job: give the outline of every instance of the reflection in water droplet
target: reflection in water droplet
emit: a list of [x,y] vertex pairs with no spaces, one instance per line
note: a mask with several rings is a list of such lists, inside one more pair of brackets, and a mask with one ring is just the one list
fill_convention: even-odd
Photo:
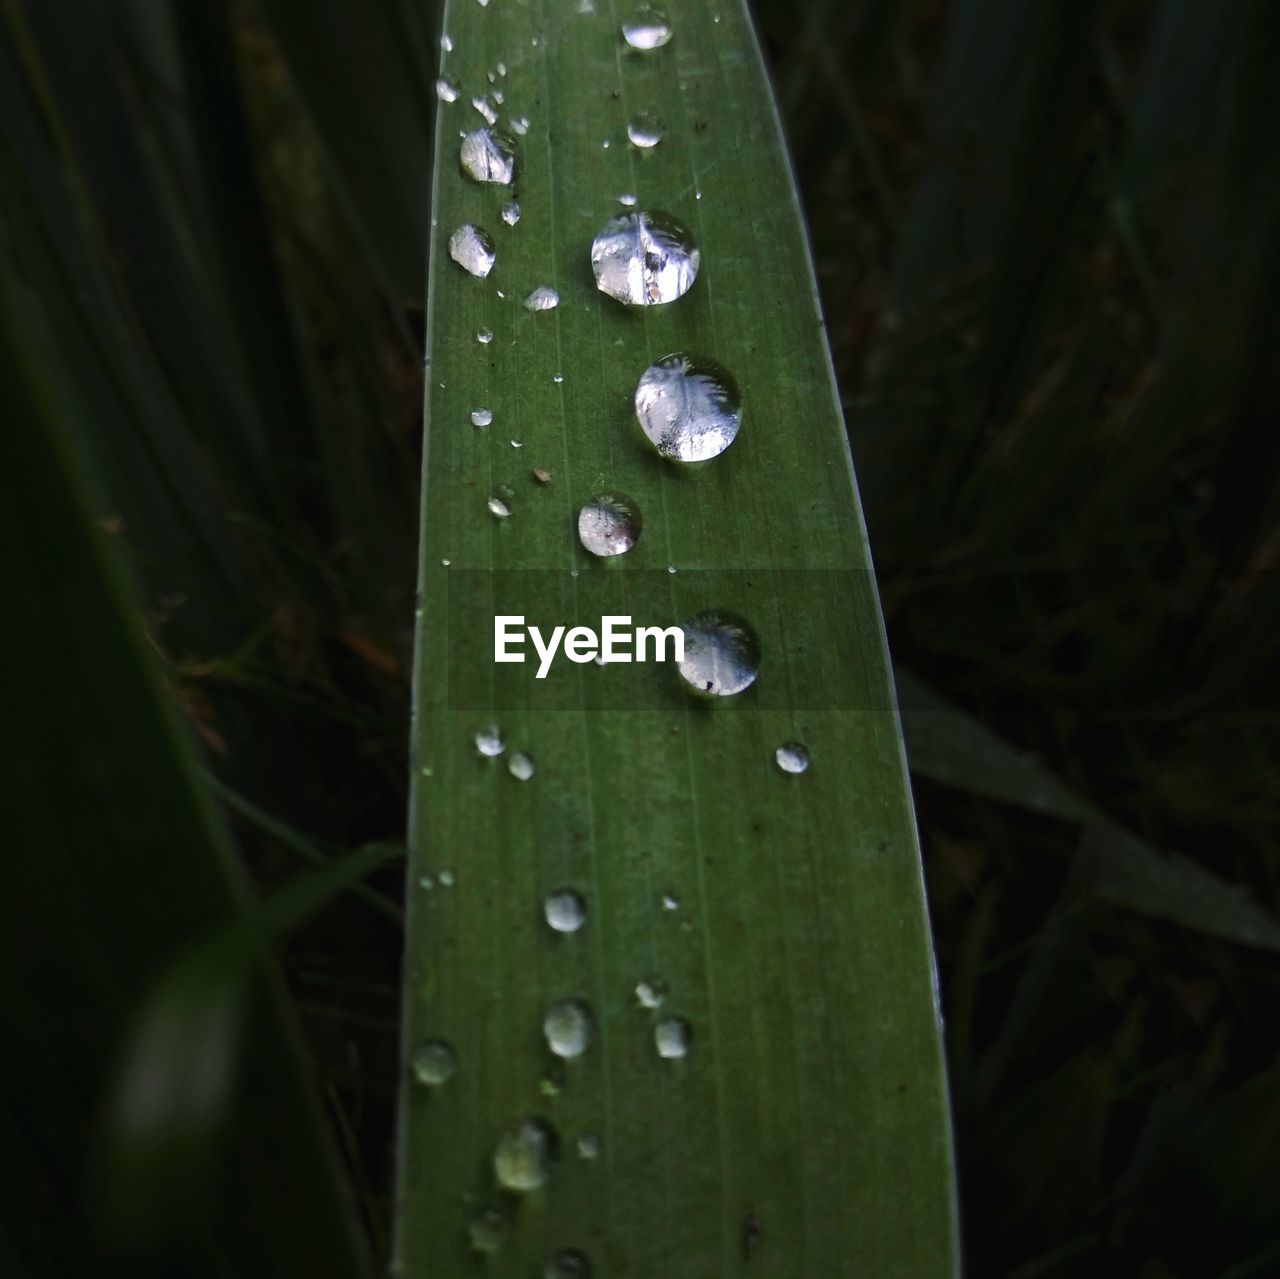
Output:
[[733,613],[715,609],[702,612],[682,624],[684,635],[684,660],[678,665],[679,673],[693,691],[708,697],[734,696],[748,688],[756,679],[761,661],[759,638],[750,624]]
[[516,150],[514,141],[504,133],[491,128],[475,129],[463,135],[460,150],[460,162],[463,172],[475,182],[503,185],[509,185],[514,181],[516,164]]
[[514,226],[519,222],[522,212],[519,203],[515,201],[511,201],[506,204],[501,211],[501,216],[504,223],[509,226]]
[[501,1210],[495,1207],[489,1206],[476,1211],[469,1225],[469,1236],[472,1249],[481,1252],[492,1252],[500,1248],[507,1236],[509,1228],[507,1220]]
[[469,273],[478,278],[484,278],[490,273],[496,261],[492,240],[483,229],[468,223],[461,226],[449,237],[449,256]]
[[682,296],[692,287],[698,272],[700,252],[687,228],[671,215],[657,211],[636,211],[611,217],[593,240],[591,258],[597,289],[628,305],[647,305],[668,303]]
[[444,1040],[427,1040],[413,1050],[411,1061],[414,1076],[419,1083],[433,1087],[444,1084],[455,1075],[457,1064],[456,1055],[452,1046]]
[[557,1139],[554,1131],[544,1120],[527,1117],[514,1127],[503,1132],[499,1138],[493,1158],[493,1164],[499,1183],[508,1190],[526,1192],[541,1187],[549,1176],[557,1154]]
[[535,768],[532,758],[524,752],[513,752],[508,761],[508,770],[511,775],[518,780],[523,781],[529,780],[534,776]]
[[609,557],[623,554],[630,550],[639,538],[643,524],[639,509],[631,499],[616,493],[602,493],[594,496],[580,511],[578,519],[579,539],[586,550],[599,557]]
[[735,439],[741,423],[741,396],[735,381],[725,368],[711,360],[676,352],[662,358],[646,370],[637,384],[634,399],[636,416],[647,438],[663,456],[682,462],[703,462],[721,454]]
[[525,299],[523,304],[526,309],[534,312],[555,309],[559,304],[560,299],[557,290],[548,286],[538,286]]
[[666,1059],[677,1059],[685,1057],[690,1049],[692,1034],[688,1023],[680,1017],[667,1017],[658,1022],[654,1028],[654,1042],[659,1056]]
[[436,92],[439,100],[446,103],[453,103],[459,98],[459,89],[456,84],[446,78],[442,77],[436,81]]
[[487,507],[491,514],[500,519],[508,518],[512,512],[513,491],[509,486],[500,485],[492,492],[487,502]]
[[576,1143],[577,1153],[582,1160],[592,1161],[599,1158],[602,1152],[602,1141],[598,1134],[588,1132],[579,1136]]
[[590,1261],[584,1252],[574,1249],[563,1249],[556,1252],[547,1262],[543,1274],[545,1279],[589,1279],[592,1273]]
[[555,931],[569,933],[578,931],[586,921],[587,913],[584,899],[572,889],[561,889],[547,895],[543,903],[543,912],[547,923]]
[[647,6],[635,10],[629,19],[623,24],[622,33],[627,44],[634,49],[646,51],[662,47],[670,41],[672,34],[667,17],[661,10]]
[[800,774],[806,771],[809,766],[810,758],[807,749],[801,742],[788,742],[779,746],[775,753],[775,760],[779,769],[790,774]]
[[638,982],[635,988],[636,997],[641,1007],[652,1009],[659,1008],[664,1002],[667,992],[667,985],[661,978],[651,977]]
[[649,113],[640,113],[628,123],[627,130],[628,139],[637,148],[648,149],[657,145],[662,139],[665,132],[664,127],[656,117]]
[[470,416],[470,420],[473,426],[480,428],[488,427],[492,422],[493,418],[493,414],[491,410],[487,408],[478,408],[471,411]]
[[[484,96],[474,96],[471,101],[472,106],[485,120],[488,125],[493,126],[497,121],[497,112]],[[476,179],[480,180],[492,180],[490,179]]]
[[544,1017],[543,1030],[549,1049],[557,1056],[566,1059],[577,1058],[584,1053],[592,1038],[593,1024],[591,1013],[587,1005],[580,1000],[566,999],[552,1004]]
[[530,124],[528,117],[522,116],[510,121],[512,131],[518,135],[523,136],[527,134]]
[[493,337],[493,331],[486,327],[478,330],[475,335],[475,339],[479,344],[486,345],[492,341]]

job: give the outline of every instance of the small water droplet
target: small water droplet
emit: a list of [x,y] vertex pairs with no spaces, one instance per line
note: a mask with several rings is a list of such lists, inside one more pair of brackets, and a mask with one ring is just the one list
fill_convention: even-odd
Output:
[[487,232],[473,224],[467,223],[459,227],[451,236],[449,242],[449,256],[469,273],[478,278],[485,278],[491,271],[496,261],[493,243]]
[[486,345],[492,342],[493,338],[493,331],[486,327],[478,330],[475,335],[476,342],[482,345]]
[[634,396],[635,413],[645,435],[663,456],[679,462],[704,462],[719,455],[736,439],[741,423],[741,395],[733,378],[723,367],[711,360],[675,352],[652,364],[639,379]]
[[459,98],[459,87],[447,78],[442,77],[436,80],[436,92],[439,100],[446,103],[453,103]]
[[473,426],[480,428],[488,427],[492,422],[493,418],[493,414],[490,409],[481,407],[472,410],[470,414],[470,420]]
[[549,286],[539,286],[529,293],[523,304],[526,309],[534,312],[550,310],[558,307],[560,300],[558,292]]
[[592,1271],[589,1259],[584,1253],[575,1249],[560,1249],[547,1261],[543,1274],[545,1279],[590,1279]]
[[684,635],[684,660],[678,666],[679,673],[693,691],[708,697],[724,697],[739,694],[755,682],[761,662],[759,638],[750,624],[733,613],[715,609],[702,612],[682,624]]
[[493,1158],[494,1170],[500,1184],[509,1191],[526,1192],[540,1188],[548,1179],[556,1158],[558,1145],[556,1134],[549,1124],[539,1118],[525,1118],[516,1125],[503,1132],[498,1139]]
[[649,149],[657,145],[662,139],[665,133],[664,125],[651,113],[640,113],[629,122],[627,128],[628,139],[636,148]]
[[509,185],[514,181],[516,165],[516,147],[513,139],[493,128],[484,128],[471,131],[463,135],[460,150],[460,165],[465,175],[478,183]]
[[533,477],[539,484],[546,484],[550,483],[552,478],[551,473],[542,468],[535,467],[530,470]]
[[530,126],[530,122],[527,116],[521,116],[510,121],[511,128],[514,133],[520,136],[526,135]]
[[[472,106],[485,120],[488,125],[493,126],[497,121],[497,112],[484,96],[474,96],[471,101]],[[493,179],[485,179],[477,178],[477,181],[490,181]]]
[[586,550],[599,557],[609,557],[623,554],[632,549],[641,534],[643,523],[639,509],[631,499],[618,493],[602,493],[596,495],[581,508],[578,519],[579,539]]
[[496,65],[496,70],[499,77],[505,78],[507,74],[507,67],[505,62],[499,61]]
[[454,886],[456,881],[454,871],[448,867],[440,871],[438,877],[438,882],[441,887],[446,888],[450,888]]
[[665,1059],[679,1059],[685,1057],[690,1050],[692,1035],[690,1026],[684,1019],[677,1017],[665,1017],[654,1026],[654,1042],[659,1056]]
[[636,50],[648,51],[664,46],[670,41],[672,34],[667,17],[660,9],[644,6],[635,10],[629,19],[623,23],[622,34],[627,44]]
[[443,558],[441,561],[442,566],[449,567],[451,564],[451,560],[448,558]]
[[412,1054],[411,1063],[414,1076],[419,1083],[433,1087],[442,1085],[452,1078],[457,1068],[456,1055],[451,1045],[444,1040],[434,1039],[426,1041],[415,1048]]
[[523,752],[513,752],[508,761],[508,772],[516,779],[522,781],[530,780],[534,776],[535,768],[533,759],[527,754]]
[[687,228],[671,215],[657,211],[636,211],[611,217],[593,240],[591,258],[597,289],[627,305],[648,305],[669,303],[684,295],[692,286],[698,273],[700,252]]
[[637,202],[637,198],[635,194],[629,193],[624,193],[615,197],[618,203],[626,207],[634,207]]
[[491,514],[500,519],[508,518],[512,512],[512,502],[514,494],[510,487],[505,485],[499,485],[491,494],[487,501],[487,507]]
[[570,933],[578,931],[586,922],[587,914],[585,901],[575,890],[565,888],[557,890],[547,895],[543,902],[543,913],[548,925],[557,932]]
[[510,439],[510,446],[515,449],[523,448],[524,443],[521,439]]
[[507,1238],[509,1227],[506,1217],[499,1208],[489,1206],[478,1210],[472,1217],[469,1226],[469,1238],[473,1250],[486,1253],[498,1250]]
[[500,89],[494,88],[490,93],[490,97],[493,103],[499,106],[504,105],[505,101],[505,97],[504,92]]
[[673,893],[667,893],[662,896],[661,903],[664,910],[669,911],[675,911],[679,909],[679,900]]
[[445,52],[452,52],[454,48],[454,43],[451,37],[448,33],[443,33],[440,38],[440,47]]
[[506,750],[506,743],[497,725],[489,724],[478,730],[474,735],[474,743],[477,750],[482,756],[493,758],[501,755]]
[[667,994],[667,985],[662,979],[651,977],[638,982],[635,988],[635,995],[641,1007],[648,1009],[656,1009],[662,1006]]
[[563,375],[558,373],[553,375],[552,379],[553,383],[558,384],[563,383],[565,379]]
[[521,208],[518,202],[512,201],[506,204],[501,211],[501,217],[504,223],[509,226],[515,226],[519,221],[521,217]]
[[779,769],[786,773],[793,774],[800,774],[806,771],[810,763],[810,758],[807,748],[801,743],[792,741],[780,745],[775,752],[775,760]]
[[419,877],[419,887],[426,891],[432,891],[435,886],[435,881],[433,877],[427,873]]
[[584,1160],[592,1161],[600,1157],[603,1143],[598,1134],[591,1132],[580,1134],[577,1140],[576,1147],[579,1157]]
[[589,1007],[581,1000],[565,999],[552,1004],[544,1017],[543,1030],[549,1049],[557,1056],[566,1059],[573,1059],[583,1055],[590,1043],[593,1031],[593,1021]]
[[611,145],[610,140],[606,138],[607,139],[602,140],[601,145],[602,149],[609,149],[610,145]]
[[678,570],[676,565],[668,563],[666,571],[670,574],[676,574]]
[[489,0],[477,0],[477,2],[482,8],[488,6]]

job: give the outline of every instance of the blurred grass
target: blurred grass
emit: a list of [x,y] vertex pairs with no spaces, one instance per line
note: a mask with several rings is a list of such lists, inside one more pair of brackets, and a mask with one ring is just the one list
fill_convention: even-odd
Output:
[[[1238,885],[1274,917],[1280,893],[1276,806],[1277,467],[1280,168],[1271,156],[1280,105],[1268,82],[1280,50],[1275,5],[1150,0],[1004,5],[991,0],[820,0],[805,9],[758,3],[809,219],[895,660],[1120,828]],[[217,774],[258,810],[332,849],[402,830],[415,523],[425,154],[434,53],[432,7],[388,0],[356,6],[7,2],[0,39],[0,244],[29,341],[62,394],[94,508],[134,567],[147,632]],[[920,778],[916,788],[948,1029],[969,1274],[1270,1275],[1276,1268],[1275,963],[1263,953],[1098,900],[1077,824]],[[388,1209],[400,938],[392,923],[349,894],[292,937],[282,955],[347,1161],[375,1232]],[[255,877],[273,885],[297,864],[259,825],[236,826]]]

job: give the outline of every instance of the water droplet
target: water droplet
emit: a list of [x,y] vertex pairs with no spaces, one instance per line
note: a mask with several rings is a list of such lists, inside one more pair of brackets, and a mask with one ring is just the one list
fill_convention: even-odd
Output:
[[558,384],[562,384],[565,380],[563,374],[554,374],[552,378],[553,383]]
[[587,1255],[576,1249],[563,1249],[556,1252],[548,1261],[544,1269],[544,1279],[590,1279],[592,1272],[590,1261]]
[[503,91],[495,88],[491,91],[490,96],[493,103],[499,106],[504,105],[505,101],[505,96]]
[[579,539],[586,550],[599,557],[609,557],[623,554],[632,549],[641,534],[643,523],[639,509],[631,499],[616,493],[602,493],[594,496],[580,511],[578,519]]
[[637,198],[634,194],[628,193],[623,193],[616,197],[618,203],[626,207],[634,207],[637,202]]
[[413,1074],[419,1083],[433,1087],[444,1084],[455,1075],[457,1064],[456,1055],[452,1046],[443,1040],[435,1039],[426,1041],[415,1048],[412,1054],[411,1062]]
[[521,116],[510,121],[511,128],[513,132],[520,136],[526,135],[530,126],[529,117]]
[[664,910],[669,911],[675,911],[679,909],[679,899],[673,894],[667,893],[662,896],[661,903]]
[[584,1133],[578,1137],[576,1144],[577,1153],[582,1160],[592,1161],[599,1158],[602,1152],[602,1141],[597,1133]]
[[587,913],[584,899],[574,890],[566,888],[554,891],[546,896],[543,903],[543,911],[547,924],[556,932],[569,933],[578,931],[586,921]]
[[438,881],[439,885],[444,888],[450,888],[454,886],[456,881],[454,871],[448,867],[439,871]]
[[526,309],[534,312],[555,309],[559,304],[560,299],[557,290],[548,286],[538,286],[525,299],[523,304]]
[[679,674],[694,691],[706,697],[732,696],[742,692],[755,681],[761,662],[759,638],[748,622],[732,613],[715,609],[702,612],[682,624],[684,635],[684,660],[678,666]]
[[792,741],[780,745],[775,752],[775,760],[779,769],[790,774],[800,774],[806,771],[809,766],[810,760],[807,748],[801,743]]
[[508,761],[508,772],[516,779],[522,781],[530,780],[534,776],[535,768],[533,759],[527,754],[523,752],[513,752]]
[[700,252],[687,228],[671,215],[656,211],[636,211],[611,217],[593,240],[591,260],[598,290],[628,305],[648,305],[668,303],[682,296],[692,287],[698,272]]
[[425,874],[418,879],[419,887],[426,891],[432,891],[435,886],[435,880],[431,875]]
[[442,566],[449,567],[451,564],[451,560],[448,558],[443,558],[441,561]]
[[459,98],[459,87],[447,78],[442,77],[436,80],[436,92],[439,100],[446,103],[453,103]]
[[593,1022],[590,1010],[581,1000],[567,999],[552,1004],[544,1017],[543,1030],[549,1049],[557,1056],[566,1059],[576,1059],[585,1052],[592,1038]]
[[499,1208],[489,1206],[478,1210],[472,1217],[469,1227],[469,1235],[471,1246],[476,1252],[493,1252],[499,1249],[507,1238],[509,1227],[506,1217]]
[[662,1006],[667,994],[667,985],[662,979],[651,977],[638,982],[635,988],[636,997],[641,1007],[648,1009],[656,1009]]
[[493,1158],[493,1164],[499,1183],[508,1190],[526,1192],[540,1188],[548,1178],[556,1158],[558,1145],[555,1132],[545,1121],[535,1118],[525,1118],[517,1125],[503,1132],[499,1137]]
[[[484,96],[474,96],[471,101],[472,106],[485,120],[488,125],[493,126],[497,121],[497,112]],[[490,181],[494,179],[477,178],[476,181]]]
[[692,1035],[690,1026],[684,1019],[677,1017],[665,1017],[654,1026],[654,1042],[659,1056],[665,1059],[677,1059],[685,1057],[690,1050]]
[[510,439],[510,446],[515,449],[519,449],[524,447],[524,443],[521,439]]
[[476,408],[470,412],[470,420],[473,426],[480,428],[488,427],[492,422],[493,418],[493,414],[491,410],[487,408]]
[[499,756],[506,750],[506,743],[497,725],[491,724],[478,730],[474,736],[474,743],[477,750],[481,755],[490,758]]
[[670,41],[672,34],[667,17],[661,10],[647,6],[635,10],[629,19],[622,25],[622,34],[627,44],[634,49],[646,51],[662,47]]
[[609,149],[611,144],[609,139],[603,139],[601,145],[603,149]]
[[550,483],[552,478],[551,473],[542,468],[535,467],[530,470],[533,477],[539,484],[546,484]]
[[657,145],[663,138],[665,131],[664,127],[656,117],[649,113],[640,113],[629,122],[627,128],[628,140],[637,148],[648,149]]
[[514,226],[519,222],[521,215],[521,208],[518,202],[512,201],[505,205],[501,211],[501,217],[504,223],[509,226]]
[[475,335],[475,339],[477,343],[484,345],[491,343],[493,339],[493,331],[486,327],[477,331]]
[[472,130],[463,135],[460,150],[460,162],[463,172],[475,182],[503,185],[509,185],[514,181],[516,164],[516,149],[514,140],[500,131],[490,128]]
[[500,519],[508,518],[512,512],[512,502],[514,494],[510,487],[505,485],[499,485],[492,493],[487,501],[487,507],[491,514]]
[[454,43],[451,37],[448,33],[443,33],[440,38],[440,47],[445,52],[452,52],[454,48]]
[[507,74],[507,67],[505,62],[499,61],[496,65],[496,71],[499,77],[505,78]]
[[677,352],[662,358],[646,370],[637,384],[634,400],[636,416],[647,438],[663,456],[682,462],[703,462],[719,455],[735,440],[741,423],[741,397],[733,377],[714,361]]
[[452,235],[449,242],[450,257],[472,275],[478,278],[484,278],[490,273],[496,261],[493,243],[487,232],[473,224],[467,223],[459,227]]

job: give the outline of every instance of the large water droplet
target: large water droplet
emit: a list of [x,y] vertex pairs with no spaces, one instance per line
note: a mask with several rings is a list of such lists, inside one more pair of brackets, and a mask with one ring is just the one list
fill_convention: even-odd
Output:
[[472,275],[478,278],[487,277],[496,261],[493,243],[487,232],[473,224],[467,223],[459,227],[451,236],[449,242],[450,257]]
[[801,743],[792,741],[780,745],[775,752],[775,760],[778,767],[783,771],[790,774],[800,774],[806,771],[809,766],[810,760],[807,748]]
[[614,216],[608,220],[594,239],[591,250],[592,266],[598,290],[628,305],[664,304],[679,298],[689,290],[697,276],[700,253],[689,230],[671,215],[657,211],[635,211]]
[[481,1252],[493,1252],[500,1248],[507,1238],[509,1227],[507,1219],[501,1210],[495,1207],[490,1206],[481,1208],[474,1213],[469,1224],[469,1236],[472,1249]]
[[575,1249],[563,1249],[558,1251],[548,1260],[543,1273],[545,1279],[590,1279],[592,1271],[589,1259],[583,1252]]
[[623,23],[622,30],[623,37],[629,46],[638,50],[647,51],[662,47],[670,41],[672,33],[666,14],[654,7],[645,6],[639,8]]
[[517,1125],[503,1132],[499,1138],[493,1157],[493,1165],[499,1183],[508,1190],[524,1192],[539,1189],[548,1179],[557,1155],[558,1142],[554,1131],[549,1124],[539,1118],[525,1118]]
[[439,100],[446,103],[451,103],[457,100],[460,92],[458,86],[447,78],[441,77],[436,82],[436,92]]
[[585,902],[578,893],[570,889],[562,889],[551,893],[544,899],[543,910],[546,921],[551,928],[558,932],[569,933],[578,931],[586,921],[587,914]]
[[755,681],[761,662],[759,638],[750,624],[733,613],[714,609],[702,612],[682,624],[684,635],[684,659],[678,666],[679,674],[695,692],[708,697],[732,696],[742,692]]
[[569,1059],[577,1058],[584,1053],[592,1038],[593,1022],[590,1010],[581,1000],[565,999],[552,1004],[544,1017],[543,1030],[549,1048],[558,1057]]
[[662,455],[680,462],[702,462],[719,455],[736,439],[741,421],[741,397],[734,379],[723,367],[711,360],[675,352],[652,364],[639,379],[634,398],[636,416],[646,436]]
[[516,164],[516,147],[513,139],[492,127],[467,132],[463,137],[460,150],[460,162],[463,172],[475,182],[509,185],[514,181]]
[[[493,126],[497,121],[497,112],[485,97],[477,95],[470,100],[472,106],[485,120],[488,125]],[[480,180],[491,180],[489,179],[476,179]]]
[[535,768],[533,759],[527,754],[523,752],[513,752],[508,761],[508,770],[511,776],[521,781],[528,781],[534,776]]
[[654,1026],[654,1043],[659,1056],[665,1059],[677,1059],[685,1057],[690,1050],[692,1035],[690,1026],[684,1019],[677,1017],[665,1017]]
[[415,1048],[412,1053],[411,1064],[414,1076],[419,1083],[433,1087],[446,1083],[456,1073],[457,1063],[455,1051],[446,1041],[437,1039],[426,1041]]
[[523,304],[526,309],[534,312],[555,309],[559,304],[560,300],[558,292],[549,286],[538,286],[525,299]]
[[487,501],[487,507],[491,514],[500,519],[508,518],[512,512],[513,491],[509,486],[499,485],[491,494]]
[[492,424],[493,416],[492,410],[482,407],[471,410],[470,419],[473,426],[480,428],[487,427]]
[[637,148],[648,149],[657,145],[663,138],[665,131],[664,127],[656,117],[649,113],[640,113],[629,122],[627,128],[628,139]]
[[519,221],[521,217],[521,208],[518,202],[513,201],[506,203],[501,211],[501,216],[504,223],[509,226],[515,226]]
[[481,755],[490,758],[499,756],[506,750],[506,743],[497,725],[491,724],[483,727],[474,734],[474,743],[477,750]]
[[586,550],[599,557],[609,557],[624,554],[633,547],[641,534],[643,522],[639,509],[632,500],[618,493],[602,493],[594,496],[580,511],[578,521],[579,539]]
[[667,985],[661,978],[651,977],[638,982],[635,988],[636,997],[641,1007],[648,1009],[658,1009],[665,1000],[667,992]]
[[493,338],[493,333],[491,329],[485,327],[478,330],[475,335],[475,339],[479,344],[486,345],[492,342]]

